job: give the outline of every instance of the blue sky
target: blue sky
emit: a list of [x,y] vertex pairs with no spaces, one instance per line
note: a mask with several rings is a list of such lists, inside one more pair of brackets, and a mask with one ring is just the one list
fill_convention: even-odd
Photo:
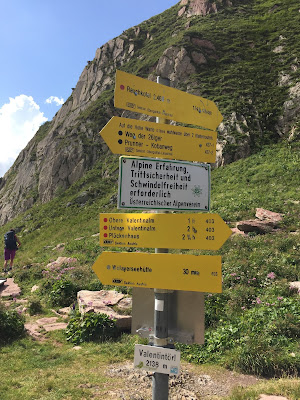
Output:
[[88,60],[93,60],[96,50],[109,40],[120,35],[123,31],[156,15],[177,4],[179,0],[80,0],[0,0],[0,53],[1,57],[0,68],[0,178],[7,171],[19,153],[33,136],[41,124],[48,120],[51,120],[61,105],[69,96]]

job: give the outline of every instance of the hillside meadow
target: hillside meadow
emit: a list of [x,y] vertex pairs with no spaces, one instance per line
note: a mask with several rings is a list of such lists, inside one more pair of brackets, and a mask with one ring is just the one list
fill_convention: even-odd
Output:
[[[99,398],[105,398],[104,388],[123,384],[117,378],[111,379],[104,374],[105,367],[110,364],[133,360],[134,344],[144,342],[140,337],[116,333],[112,324],[104,319],[96,321],[89,317],[84,322],[76,312],[76,294],[80,289],[97,290],[105,288],[90,268],[103,249],[99,244],[99,212],[117,212],[116,203],[118,172],[118,157],[110,156],[93,168],[79,181],[48,203],[38,204],[0,229],[1,236],[12,226],[16,229],[22,245],[16,256],[15,267],[10,274],[22,289],[21,298],[28,300],[26,312],[17,313],[17,301],[10,299],[9,309],[0,301],[0,364],[1,376],[0,399],[87,399],[96,397],[81,382],[97,385]],[[257,399],[262,390],[297,400],[300,396],[299,375],[300,366],[299,335],[300,305],[299,292],[290,288],[290,282],[299,281],[299,213],[300,209],[299,176],[300,147],[297,141],[289,143],[285,141],[262,149],[257,154],[212,171],[212,212],[217,213],[233,228],[238,221],[255,218],[256,207],[284,214],[278,228],[266,234],[233,235],[218,252],[181,250],[171,250],[175,253],[208,254],[221,254],[223,263],[223,294],[206,294],[205,316],[206,332],[204,346],[175,344],[181,350],[183,362],[196,368],[211,368],[258,376],[263,380],[253,387],[237,389],[225,398],[229,400]],[[53,310],[73,304],[68,330],[44,334],[44,341],[35,341],[23,333],[23,322],[53,315]],[[54,270],[46,266],[59,256],[77,258],[73,268],[60,267]],[[111,248],[115,251],[153,251],[155,249]],[[100,325],[105,326],[110,335],[96,336]],[[130,294],[131,288],[122,287],[114,289]],[[31,288],[36,284],[40,288],[31,294]],[[74,345],[81,345],[81,351],[74,351]],[[93,322],[93,332],[88,330]]]

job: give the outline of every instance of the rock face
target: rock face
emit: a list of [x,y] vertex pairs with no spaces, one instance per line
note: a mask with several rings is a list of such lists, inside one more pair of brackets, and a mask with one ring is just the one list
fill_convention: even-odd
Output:
[[205,15],[218,12],[218,5],[222,4],[223,3],[228,6],[232,6],[232,2],[228,0],[217,0],[213,2],[209,0],[181,0],[180,5],[183,7],[179,9],[178,15],[181,16],[184,14],[188,17],[195,15],[201,15],[205,16]]
[[[47,122],[19,155],[13,166],[5,175],[0,183],[0,224],[4,224],[11,218],[32,206],[38,198],[42,203],[51,200],[59,191],[67,188],[83,176],[86,171],[92,167],[102,154],[107,153],[107,147],[100,138],[99,131],[101,126],[87,122],[84,118],[80,118],[88,107],[99,98],[103,92],[112,88],[113,82],[111,74],[122,62],[123,58],[127,57],[128,53],[123,51],[124,40],[118,38],[108,42],[101,48],[96,51],[95,59],[86,66],[81,75],[78,82],[71,95],[55,116],[52,122]],[[112,115],[111,109],[108,105],[106,110],[102,108],[103,118],[103,126]]]

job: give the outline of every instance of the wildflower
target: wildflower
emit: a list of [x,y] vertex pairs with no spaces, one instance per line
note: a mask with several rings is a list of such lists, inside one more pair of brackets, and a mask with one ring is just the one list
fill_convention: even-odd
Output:
[[258,296],[256,299],[256,303],[259,304],[263,303],[262,302],[260,298]]
[[267,278],[272,279],[274,279],[276,276],[274,272],[270,272],[267,276]]
[[238,274],[234,273],[229,274],[232,276],[236,276]]
[[276,300],[282,301],[283,299],[284,298],[280,296],[276,298],[278,299]]
[[247,308],[244,306],[240,308],[243,310],[245,310]]

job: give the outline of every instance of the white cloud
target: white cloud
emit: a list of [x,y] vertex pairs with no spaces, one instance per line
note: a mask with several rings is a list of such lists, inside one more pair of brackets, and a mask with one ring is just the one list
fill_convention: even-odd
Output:
[[64,103],[64,99],[62,98],[59,99],[57,96],[51,96],[47,99],[46,99],[45,103],[50,104],[54,103],[58,106],[63,104]]
[[40,127],[47,119],[41,111],[39,106],[35,102],[31,96],[24,95],[20,95],[13,98],[9,98],[9,103],[3,105],[0,109],[0,176],[3,176],[7,169],[11,166],[21,150],[24,148]]

